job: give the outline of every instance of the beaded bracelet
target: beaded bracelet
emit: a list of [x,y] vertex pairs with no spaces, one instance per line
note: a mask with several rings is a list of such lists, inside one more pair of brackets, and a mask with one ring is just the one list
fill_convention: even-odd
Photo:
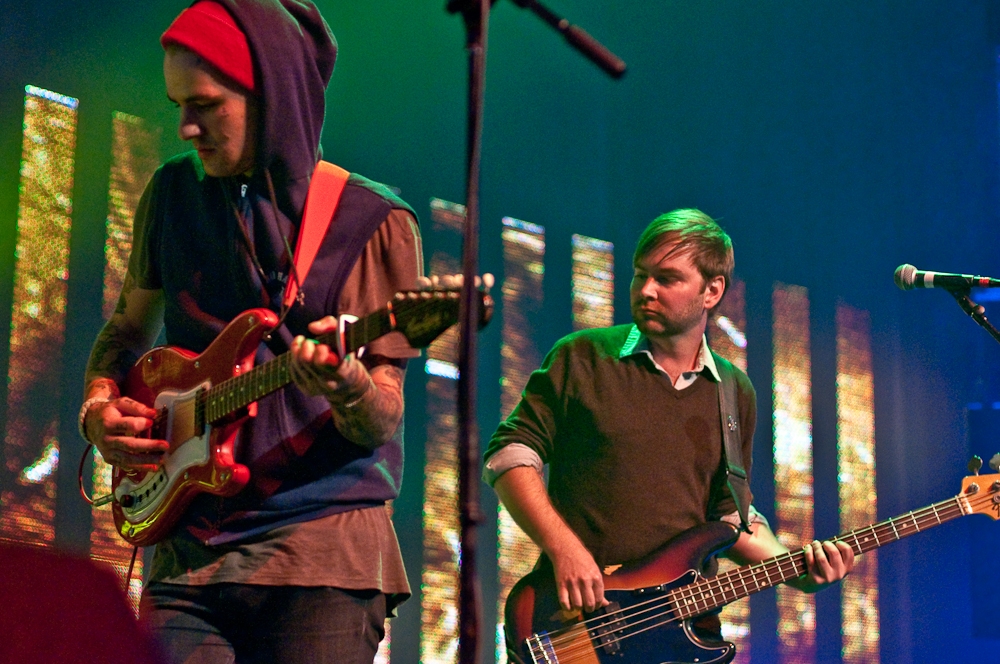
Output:
[[88,399],[83,403],[79,412],[78,425],[78,429],[81,436],[86,442],[90,442],[86,434],[85,427],[85,419],[89,409],[95,405],[103,403],[108,403],[110,400],[104,397],[93,397]]

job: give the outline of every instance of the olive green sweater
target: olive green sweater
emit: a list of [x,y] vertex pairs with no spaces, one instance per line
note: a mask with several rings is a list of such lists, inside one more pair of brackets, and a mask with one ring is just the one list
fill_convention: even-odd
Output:
[[[505,446],[517,442],[534,450],[549,467],[548,491],[553,504],[602,566],[634,560],[653,551],[679,532],[736,511],[722,468],[722,440],[716,382],[707,369],[689,387],[678,391],[646,352],[621,353],[633,325],[579,331],[560,340],[530,378],[518,405],[492,436],[486,458]],[[736,369],[743,462],[749,474],[756,407],[755,393],[746,374]],[[716,363],[726,362],[716,354]]]

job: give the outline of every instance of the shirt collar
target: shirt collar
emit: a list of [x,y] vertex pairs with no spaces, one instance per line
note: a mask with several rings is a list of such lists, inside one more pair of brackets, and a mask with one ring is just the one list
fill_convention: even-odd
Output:
[[[619,358],[640,354],[646,354],[656,364],[651,351],[648,339],[634,323],[630,332],[619,354]],[[691,371],[683,373],[698,374],[707,369],[716,382],[720,382],[721,378],[712,353],[708,346],[707,339],[703,334],[701,344],[695,367]]]

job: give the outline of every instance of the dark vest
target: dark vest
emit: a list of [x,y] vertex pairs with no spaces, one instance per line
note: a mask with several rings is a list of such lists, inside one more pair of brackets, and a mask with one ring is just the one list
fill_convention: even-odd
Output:
[[[237,441],[237,460],[250,468],[251,482],[239,495],[226,499],[203,495],[196,499],[181,522],[194,535],[209,544],[238,540],[282,525],[385,502],[398,496],[403,464],[402,425],[391,441],[372,452],[347,440],[334,428],[328,403],[323,397],[309,397],[292,385],[259,400],[257,416],[244,424]],[[224,181],[204,176],[194,157],[169,161],[159,172],[152,212],[151,253],[166,297],[165,324],[167,343],[201,353],[230,320],[246,309],[263,306],[261,280],[251,262],[230,200],[223,194]],[[307,333],[307,324],[328,314],[334,314],[343,284],[373,233],[400,202],[378,192],[378,186],[352,175],[310,272],[300,288],[305,301],[294,304],[284,324],[267,344],[261,344],[256,359],[258,364],[286,351],[293,336]],[[256,214],[252,223],[272,226],[265,229],[275,236],[277,222],[265,214]],[[281,263],[280,255],[260,256],[263,264]]]

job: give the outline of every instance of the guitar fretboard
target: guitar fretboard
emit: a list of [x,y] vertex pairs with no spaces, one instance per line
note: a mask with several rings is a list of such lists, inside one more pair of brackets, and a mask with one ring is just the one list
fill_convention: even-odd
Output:
[[[731,570],[715,577],[698,581],[670,592],[669,596],[677,618],[685,619],[693,617],[802,575],[806,572],[805,554],[802,549],[772,558],[756,564]],[[960,495],[910,513],[840,535],[832,540],[846,542],[857,555],[973,512],[966,497]]]
[[[291,354],[287,352],[246,372],[228,379],[208,389],[204,395],[204,416],[206,422],[212,423],[224,418],[292,382],[290,372]],[[348,354],[395,329],[391,306],[386,309],[373,313],[345,326],[345,345]],[[320,335],[317,342],[327,344],[335,344],[336,335]]]

